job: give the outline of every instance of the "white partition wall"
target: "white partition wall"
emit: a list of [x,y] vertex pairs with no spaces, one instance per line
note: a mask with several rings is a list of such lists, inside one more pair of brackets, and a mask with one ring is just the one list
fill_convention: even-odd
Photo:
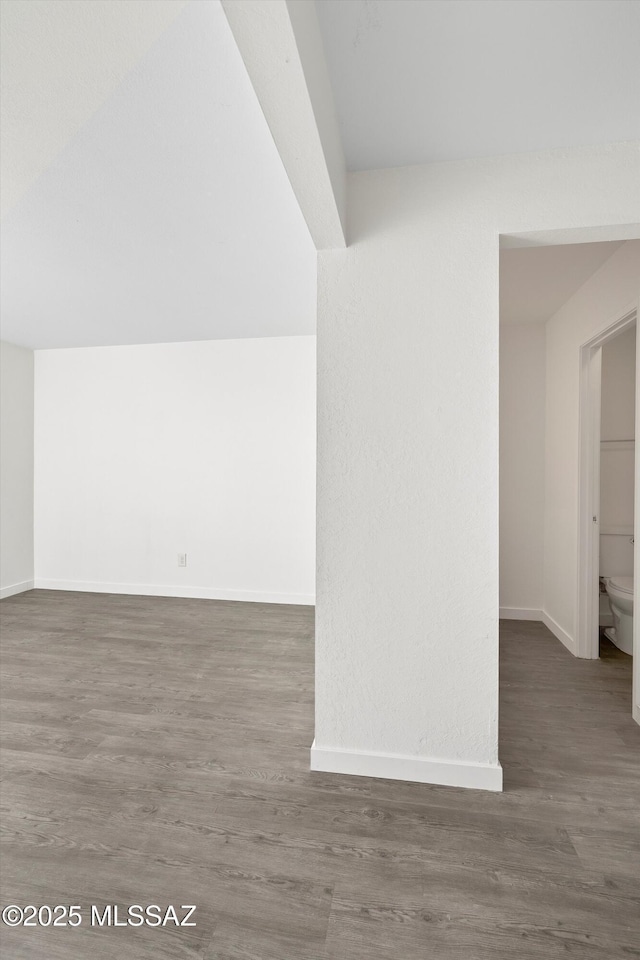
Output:
[[640,221],[640,184],[637,145],[622,145],[366,172],[349,176],[350,245],[346,251],[326,251],[319,254],[318,352],[318,558],[316,664],[316,727],[311,766],[321,769],[501,789],[498,743],[498,253],[500,234],[516,242],[549,243],[554,229],[567,241],[622,239],[630,234],[628,223]]

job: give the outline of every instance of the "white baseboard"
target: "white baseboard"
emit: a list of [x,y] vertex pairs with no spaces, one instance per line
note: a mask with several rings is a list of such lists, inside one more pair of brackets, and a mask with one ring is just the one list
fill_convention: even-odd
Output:
[[556,636],[571,653],[575,656],[575,646],[574,641],[566,631],[551,617],[544,611],[542,611],[542,621],[547,628]]
[[500,619],[532,621],[542,621],[543,617],[542,609],[507,607],[500,607],[499,613]]
[[500,764],[480,764],[438,760],[409,756],[345,750],[334,750],[316,747],[314,739],[310,752],[310,767],[313,771],[426,783],[495,791],[502,791],[502,768]]
[[29,580],[17,583],[0,588],[0,599],[2,599],[30,590],[34,589],[34,580]]
[[35,588],[40,589],[146,596],[156,596],[182,598],[224,600],[280,604],[314,605],[316,598],[312,595],[250,591],[173,585],[138,584],[47,579],[36,579]]

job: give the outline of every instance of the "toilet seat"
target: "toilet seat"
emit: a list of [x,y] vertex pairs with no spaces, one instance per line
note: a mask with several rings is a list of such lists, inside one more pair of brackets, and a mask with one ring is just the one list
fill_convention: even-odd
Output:
[[634,591],[634,577],[609,577],[609,583],[612,588],[622,594],[625,594],[633,597]]

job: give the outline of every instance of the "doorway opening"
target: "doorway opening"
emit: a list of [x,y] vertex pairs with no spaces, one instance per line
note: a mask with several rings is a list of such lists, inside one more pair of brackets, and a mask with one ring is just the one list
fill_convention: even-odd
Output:
[[[578,612],[576,638],[576,655],[589,659],[598,659],[603,633],[628,655],[633,652],[632,627],[633,619],[625,615],[633,610],[634,588],[634,554],[636,523],[635,497],[637,461],[636,457],[638,424],[635,414],[637,399],[637,310],[633,309],[614,320],[598,335],[581,347],[580,446],[578,571]],[[623,596],[628,593],[630,597],[628,603]]]
[[545,635],[540,622],[577,658],[598,659],[602,635],[603,649],[627,666],[629,685],[633,674],[632,713],[640,723],[640,656],[628,656],[638,651],[637,580],[634,576],[640,512],[638,448],[640,348],[636,334],[638,306],[637,241],[567,242],[544,237],[501,246],[500,264],[500,619],[538,622],[537,626],[507,625],[509,634],[524,638]]

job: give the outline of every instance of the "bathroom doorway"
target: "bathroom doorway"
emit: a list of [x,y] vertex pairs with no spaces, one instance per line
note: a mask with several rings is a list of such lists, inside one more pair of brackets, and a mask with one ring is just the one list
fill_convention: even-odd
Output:
[[[636,552],[640,519],[637,431],[640,424],[636,325],[638,308],[639,241],[536,244],[530,247],[503,246],[500,258],[500,620],[539,622],[575,657],[591,659],[600,658],[600,629],[615,626],[608,593],[601,594],[600,580],[623,579],[623,603],[633,611],[639,586],[632,574],[640,565]],[[637,396],[631,397],[623,418],[615,409],[621,397],[613,400],[613,413],[603,399],[603,373],[617,388],[624,377],[609,369],[615,354],[624,361],[626,379]],[[640,657],[622,653],[608,639],[603,642],[603,657],[616,659],[634,681],[633,716],[640,724]],[[523,636],[537,635],[538,626],[522,624],[507,628]],[[629,629],[637,631],[630,648],[638,650],[638,620],[635,616]],[[602,511],[600,499],[601,480],[605,497]]]
[[600,653],[608,640],[629,657],[633,652],[632,629],[633,617],[635,444],[636,323],[603,344],[601,366],[600,503],[599,515]]
[[636,494],[638,420],[636,416],[638,371],[636,326],[637,314],[635,308],[615,320],[604,331],[581,347],[580,467],[578,589],[578,619],[576,635],[576,654],[581,657],[595,659],[599,657],[601,638],[604,634],[628,655],[632,653],[632,619],[626,619],[627,611],[633,609],[635,535],[638,520]]

